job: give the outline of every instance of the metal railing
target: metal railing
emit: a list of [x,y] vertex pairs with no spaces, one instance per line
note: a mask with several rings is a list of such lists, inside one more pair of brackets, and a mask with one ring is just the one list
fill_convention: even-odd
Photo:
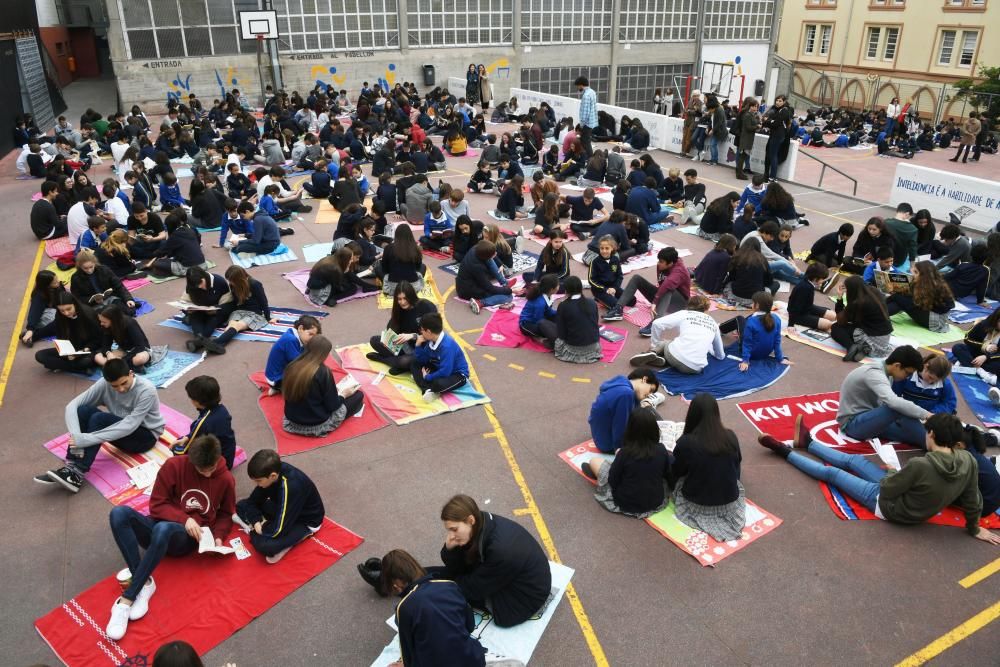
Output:
[[804,156],[819,162],[822,166],[818,182],[816,188],[821,189],[826,170],[829,169],[846,178],[853,183],[853,189],[852,196],[857,196],[858,181],[840,169],[819,158],[807,151],[798,151],[799,157]]

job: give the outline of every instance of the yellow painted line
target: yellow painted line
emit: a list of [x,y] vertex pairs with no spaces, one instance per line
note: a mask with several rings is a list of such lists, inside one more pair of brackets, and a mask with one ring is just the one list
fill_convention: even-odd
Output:
[[573,377],[572,380],[573,382],[582,383],[591,383],[591,379],[589,378],[577,377]]
[[490,439],[495,438],[497,437],[495,432],[489,432],[483,434],[483,438],[486,439]]
[[39,242],[38,248],[31,272],[29,275],[16,320],[14,324],[4,363],[0,375],[0,406],[2,406],[4,397],[14,360],[19,344],[19,334],[24,324],[30,304],[31,293],[34,285],[34,277],[39,270],[45,246],[44,242]]
[[539,370],[538,375],[541,377],[552,379],[556,378],[556,375],[548,372],[540,371]]
[[992,575],[1000,571],[1000,557],[991,563],[981,568],[970,574],[958,582],[963,588],[968,588],[982,581]]
[[490,361],[495,361],[498,359],[492,355],[488,354],[483,354],[484,358]]
[[[550,559],[558,563],[562,563],[546,523],[540,512],[500,423],[496,415],[492,404],[486,404],[482,406],[495,434],[509,467],[525,501],[527,510],[531,513],[536,529]],[[609,663],[594,629],[572,582],[566,586],[565,594],[597,667],[607,667]],[[474,365],[470,363],[469,368],[470,375],[469,379],[475,389],[482,394],[486,393]],[[442,298],[432,277],[429,281],[441,304],[447,304],[446,300],[454,290],[453,286],[448,288]],[[450,333],[453,331],[447,318],[445,306],[442,306],[441,313],[445,330]]]
[[516,516],[521,516],[532,515],[533,511],[528,508],[518,508],[513,510],[513,514]]
[[465,335],[477,333],[481,333],[483,330],[483,328],[477,328],[473,329],[466,330],[459,332],[461,335]]
[[508,363],[508,367],[518,371],[522,371],[525,370],[525,367],[517,364],[512,363]]
[[1000,617],[1000,602],[997,602],[940,637],[912,655],[897,663],[895,667],[917,667],[926,663],[953,646],[989,624]]

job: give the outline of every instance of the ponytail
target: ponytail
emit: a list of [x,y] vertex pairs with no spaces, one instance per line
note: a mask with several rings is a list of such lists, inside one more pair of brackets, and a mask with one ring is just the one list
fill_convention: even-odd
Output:
[[772,314],[773,302],[773,297],[769,291],[764,290],[756,293],[751,297],[756,310],[764,313],[762,320],[764,327],[767,332],[772,332],[775,328],[775,320]]

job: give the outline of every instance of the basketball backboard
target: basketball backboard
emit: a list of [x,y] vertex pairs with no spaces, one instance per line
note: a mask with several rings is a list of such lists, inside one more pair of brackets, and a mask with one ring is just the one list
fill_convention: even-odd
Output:
[[278,39],[277,12],[268,10],[269,11],[243,11],[239,12],[239,19],[242,39],[257,39],[261,36],[265,39]]

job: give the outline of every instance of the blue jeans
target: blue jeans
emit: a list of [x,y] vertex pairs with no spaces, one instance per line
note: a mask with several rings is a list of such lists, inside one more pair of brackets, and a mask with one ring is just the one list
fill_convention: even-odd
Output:
[[883,440],[890,440],[908,444],[922,448],[926,447],[926,432],[920,421],[914,418],[903,416],[891,408],[883,405],[873,410],[855,415],[842,430],[846,434],[852,438],[859,440],[866,440],[877,437]]
[[[183,525],[175,522],[155,519],[145,516],[126,506],[118,506],[113,508],[110,514],[110,524],[113,536],[132,575],[131,585],[124,592],[122,597],[134,601],[140,590],[164,556],[182,556],[191,553],[197,549],[197,542],[187,534]],[[145,553],[140,558],[139,547],[145,548]]]
[[766,145],[766,155],[767,171],[766,176],[771,179],[776,179],[776,175],[779,165],[779,154],[781,145],[784,141],[769,139]]
[[507,285],[507,279],[503,275],[500,268],[502,265],[495,256],[488,264],[493,276],[493,278],[503,285]]
[[509,294],[494,294],[477,300],[485,307],[496,306],[507,303],[513,300],[513,296]]
[[790,453],[788,457],[789,463],[813,478],[825,482],[841,491],[874,512],[880,489],[880,481],[888,473],[877,465],[867,460],[864,456],[845,454],[834,449],[813,441],[806,450],[831,466],[824,465],[797,452]]
[[[77,414],[81,432],[88,433],[99,431],[120,421],[121,418],[90,405],[83,405],[77,407]],[[127,453],[143,453],[152,448],[157,442],[157,437],[150,431],[142,426],[132,433],[110,443],[117,448]],[[88,472],[101,448],[100,444],[84,447],[82,455],[75,456],[67,450],[66,465],[82,475]]]
[[796,286],[802,279],[801,275],[797,275],[796,269],[789,261],[783,260],[776,260],[768,262],[769,269],[774,279],[786,281]]
[[717,139],[714,135],[709,138],[709,146],[710,150],[711,162],[718,162],[719,158],[719,151],[718,151],[721,140]]

